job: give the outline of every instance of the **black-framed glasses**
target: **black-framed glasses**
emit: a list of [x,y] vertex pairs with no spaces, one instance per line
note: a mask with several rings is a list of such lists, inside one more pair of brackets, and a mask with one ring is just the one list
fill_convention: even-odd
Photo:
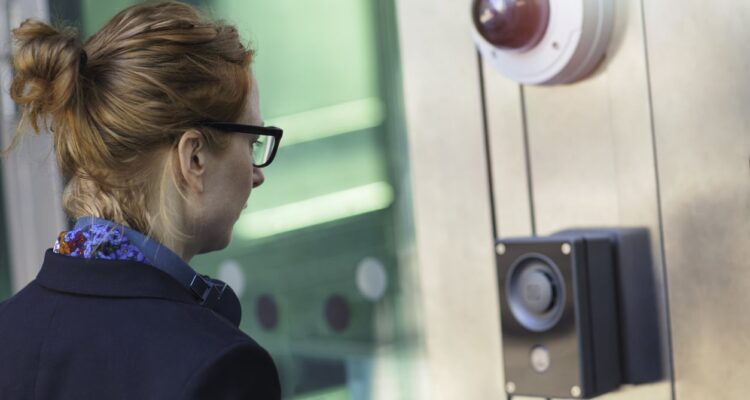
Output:
[[277,127],[270,127],[223,122],[205,121],[199,125],[229,132],[235,132],[258,135],[258,139],[253,143],[252,152],[254,166],[260,168],[267,166],[273,161],[277,151],[283,134],[283,130]]

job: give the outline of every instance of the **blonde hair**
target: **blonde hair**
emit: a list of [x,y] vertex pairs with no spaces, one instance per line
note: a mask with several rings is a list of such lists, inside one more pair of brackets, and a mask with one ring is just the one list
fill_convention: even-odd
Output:
[[74,29],[53,27],[40,21],[27,20],[13,31],[16,46],[13,60],[15,72],[10,95],[22,108],[21,122],[8,151],[15,147],[26,130],[21,127],[29,124],[37,134],[43,126],[51,131],[57,162],[67,182],[63,196],[63,208],[70,218],[92,215],[124,224],[164,242],[179,236],[189,236],[179,222],[179,205],[170,200],[169,176],[179,193],[181,185],[172,171],[176,164],[174,159],[159,162],[160,150],[175,148],[182,133],[192,128],[200,129],[209,149],[221,150],[227,146],[228,138],[220,133],[200,128],[199,123],[204,120],[236,121],[244,110],[250,83],[248,72],[254,52],[242,44],[236,29],[229,25],[208,20],[190,5],[170,1],[161,3],[136,5],[120,12],[82,45]]

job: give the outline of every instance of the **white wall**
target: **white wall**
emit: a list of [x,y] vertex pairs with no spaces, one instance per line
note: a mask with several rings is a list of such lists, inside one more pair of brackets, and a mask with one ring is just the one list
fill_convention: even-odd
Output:
[[404,0],[397,2],[401,49],[404,98],[410,155],[417,263],[419,276],[424,343],[423,358],[426,386],[423,391],[426,399],[497,399],[503,385],[500,352],[498,310],[494,266],[494,256],[489,191],[481,111],[480,88],[477,76],[477,57],[469,35],[468,1],[437,2],[425,0]]

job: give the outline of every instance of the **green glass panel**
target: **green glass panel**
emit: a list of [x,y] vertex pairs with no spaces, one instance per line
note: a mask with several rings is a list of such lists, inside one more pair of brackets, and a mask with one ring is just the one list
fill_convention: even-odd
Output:
[[110,0],[106,1],[96,0],[80,0],[80,18],[83,36],[87,38],[96,31],[113,16],[126,7],[140,3],[142,1],[134,0]]
[[[242,36],[257,52],[252,68],[259,84],[262,114],[267,124],[280,126],[285,132],[275,163],[264,169],[266,182],[254,191],[235,229],[232,242],[225,250],[198,256],[190,263],[203,273],[228,281],[238,293],[244,309],[241,328],[268,349],[278,365],[285,397],[297,399],[369,399],[373,383],[373,369],[380,350],[405,351],[413,340],[403,326],[403,296],[399,291],[396,231],[408,230],[409,215],[397,214],[394,205],[408,202],[408,193],[400,193],[407,165],[399,83],[392,0],[318,0],[311,2],[295,0],[216,0],[195,2],[212,16],[236,25]],[[99,1],[81,0],[81,30],[89,36],[114,14],[136,0]],[[411,398],[409,362],[390,370],[402,380],[392,398]],[[362,278],[376,281],[379,273],[386,277],[381,296],[363,289]],[[364,266],[375,268],[375,277],[362,273]]]
[[244,38],[250,41],[258,53],[253,67],[261,86],[261,107],[265,118],[273,118],[378,95],[376,53],[371,0],[326,0],[308,1],[286,0],[216,0],[208,3],[213,14],[237,25]]

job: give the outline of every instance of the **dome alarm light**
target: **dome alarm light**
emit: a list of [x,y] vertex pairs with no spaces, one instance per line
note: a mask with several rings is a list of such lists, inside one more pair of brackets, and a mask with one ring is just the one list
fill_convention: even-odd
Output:
[[614,22],[614,0],[474,0],[472,5],[473,37],[483,57],[506,77],[523,84],[549,85],[571,83],[584,78],[593,71],[605,54]]

